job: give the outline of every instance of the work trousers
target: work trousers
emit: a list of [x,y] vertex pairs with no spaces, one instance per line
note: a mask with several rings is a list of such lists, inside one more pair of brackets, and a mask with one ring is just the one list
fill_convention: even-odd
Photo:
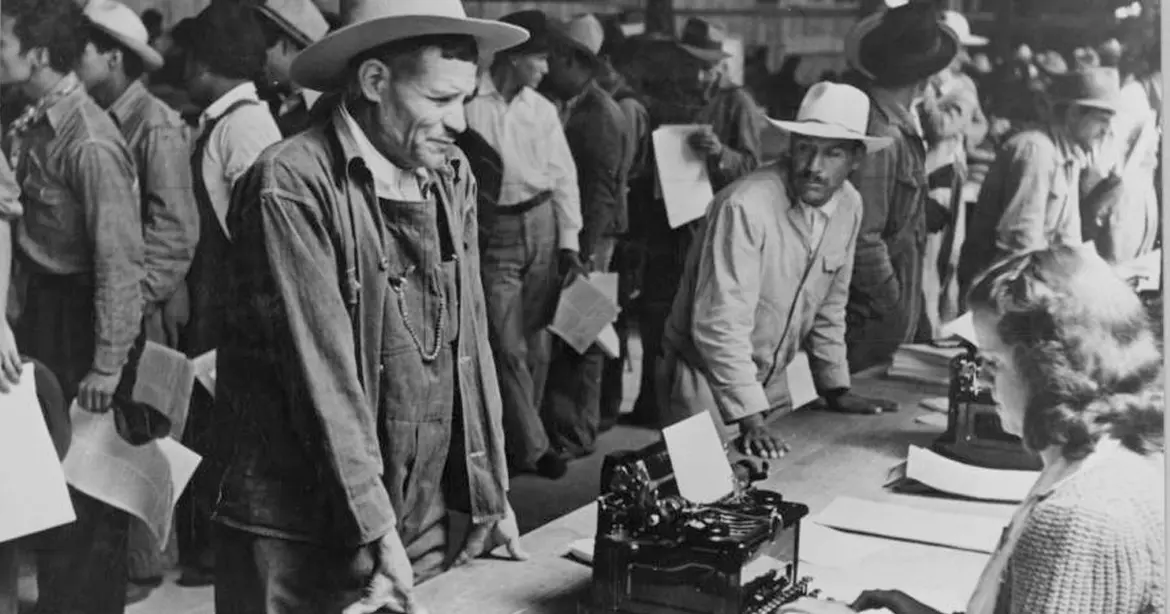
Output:
[[541,419],[540,411],[550,359],[551,337],[546,329],[554,312],[558,294],[556,214],[551,203],[547,202],[520,213],[514,213],[506,207],[499,208],[489,228],[481,229],[481,274],[484,290],[490,343],[495,359],[503,405],[503,423],[508,461],[516,469],[530,469],[549,448],[549,440]]

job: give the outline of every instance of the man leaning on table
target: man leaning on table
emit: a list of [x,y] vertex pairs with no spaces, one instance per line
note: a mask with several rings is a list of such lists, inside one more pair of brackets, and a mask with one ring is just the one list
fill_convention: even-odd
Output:
[[863,399],[851,393],[845,343],[845,310],[862,210],[860,195],[846,180],[868,154],[891,145],[890,138],[866,136],[869,101],[865,94],[851,86],[822,82],[811,87],[794,122],[773,122],[792,136],[789,157],[750,173],[718,194],[706,217],[702,238],[692,246],[664,336],[664,358],[658,372],[667,424],[709,409],[718,409],[719,423],[738,424],[743,452],[773,459],[784,453],[784,442],[764,426],[767,411],[792,408],[785,369],[801,348],[808,353],[817,389],[831,408],[854,413],[878,413],[889,404]]
[[237,184],[227,220],[233,239],[227,268],[228,308],[218,357],[217,408],[231,418],[217,423],[225,471],[217,497],[216,610],[219,614],[256,613],[368,614],[377,611],[420,612],[411,587],[446,567],[448,509],[468,512],[472,523],[454,565],[483,553],[489,539],[505,544],[512,557],[522,558],[514,515],[508,501],[500,396],[489,344],[479,269],[475,181],[453,138],[465,129],[464,102],[475,89],[478,57],[524,41],[528,33],[512,25],[467,18],[458,0],[371,0],[342,4],[343,26],[301,52],[290,67],[293,81],[337,99],[310,128],[267,149]]

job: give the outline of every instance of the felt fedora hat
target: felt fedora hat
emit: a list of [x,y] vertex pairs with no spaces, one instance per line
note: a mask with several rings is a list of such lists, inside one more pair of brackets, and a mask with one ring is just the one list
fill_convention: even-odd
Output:
[[982,36],[974,35],[971,31],[970,23],[965,16],[956,11],[950,10],[942,11],[942,22],[956,34],[960,45],[967,47],[973,47],[984,46],[989,43],[989,39]]
[[770,120],[774,126],[786,132],[820,138],[852,140],[863,143],[868,154],[883,149],[893,144],[893,139],[888,137],[875,137],[867,135],[870,102],[866,94],[853,86],[824,81],[812,85],[803,99],[795,120],[791,121]]
[[1053,101],[1069,103],[1116,113],[1119,107],[1120,91],[1120,77],[1116,68],[1108,67],[1090,67],[1053,77],[1048,92]]
[[508,54],[517,55],[532,55],[548,53],[550,46],[550,33],[551,25],[548,17],[542,10],[531,9],[510,13],[500,18],[500,22],[519,27],[528,32],[529,38],[517,45],[509,47],[505,50]]
[[129,7],[116,0],[91,0],[84,8],[85,16],[93,26],[110,36],[123,46],[141,58],[147,71],[154,71],[160,69],[164,63],[162,55],[148,44],[149,35],[139,16]]
[[709,64],[715,64],[731,56],[723,48],[721,41],[715,38],[713,34],[714,26],[705,20],[690,17],[684,24],[678,43],[681,48],[694,57]]
[[856,24],[847,35],[845,41],[845,57],[849,66],[877,85],[896,87],[912,84],[936,74],[949,65],[959,51],[959,40],[955,32],[942,23],[938,10],[931,3],[916,1],[870,15]]
[[329,32],[329,25],[321,11],[311,0],[265,0],[257,6],[258,13],[273,23],[302,47],[307,47],[324,37]]
[[476,39],[481,54],[493,53],[521,43],[529,37],[523,28],[493,20],[468,18],[461,0],[343,0],[340,7],[342,27],[327,35],[298,54],[291,66],[291,80],[304,87],[320,91],[334,90],[343,80],[350,61],[361,53],[391,42],[427,35],[467,35]]

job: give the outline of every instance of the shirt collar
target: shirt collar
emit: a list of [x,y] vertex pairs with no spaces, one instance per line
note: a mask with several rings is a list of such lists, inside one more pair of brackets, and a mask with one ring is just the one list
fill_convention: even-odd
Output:
[[832,218],[838,207],[838,203],[840,192],[839,189],[825,204],[819,207],[815,207],[802,202],[800,202],[800,207],[808,214],[821,216],[826,222]]
[[874,105],[889,119],[891,123],[898,126],[906,133],[916,135],[920,133],[919,124],[912,115],[910,111],[893,99],[893,95],[886,90],[879,88],[872,88],[869,93]]
[[109,112],[116,117],[118,121],[124,124],[140,101],[146,96],[147,90],[140,80],[134,80],[127,88],[114,102],[109,108]]
[[405,201],[422,201],[430,186],[430,175],[424,167],[409,171],[394,164],[377,150],[349,112],[345,104],[338,104],[334,123],[342,141],[348,140],[355,144],[357,153],[364,161],[374,180],[376,194],[380,198]]
[[489,71],[485,71],[480,77],[476,93],[476,97],[482,97],[493,98],[505,104],[515,105],[516,104],[522,104],[526,106],[531,106],[533,101],[533,96],[540,96],[537,92],[528,86],[524,86],[519,90],[511,102],[504,99],[503,94],[499,92]]
[[[79,80],[74,73],[68,73],[42,100],[46,105],[43,110],[44,116],[53,130],[58,130],[61,124],[72,110],[76,108],[86,94]],[[39,100],[37,105],[43,104]]]
[[1086,152],[1074,143],[1071,136],[1066,128],[1056,125],[1049,126],[1048,132],[1065,164],[1068,165],[1078,165],[1083,166],[1086,164],[1088,156]]
[[201,121],[204,122],[216,119],[222,115],[234,104],[242,100],[252,100],[259,101],[257,90],[255,84],[251,82],[245,82],[235,87],[224,94],[206,108],[201,116]]
[[305,103],[306,109],[311,109],[317,101],[322,96],[322,92],[303,88],[300,93]]

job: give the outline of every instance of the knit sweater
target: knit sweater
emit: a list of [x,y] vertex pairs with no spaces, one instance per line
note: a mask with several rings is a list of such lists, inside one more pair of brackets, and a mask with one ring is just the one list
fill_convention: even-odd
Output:
[[1165,612],[1165,476],[1163,455],[1144,457],[1124,448],[1062,482],[1037,505],[1027,519],[1024,531],[1012,554],[996,608],[996,614],[1152,614]]

